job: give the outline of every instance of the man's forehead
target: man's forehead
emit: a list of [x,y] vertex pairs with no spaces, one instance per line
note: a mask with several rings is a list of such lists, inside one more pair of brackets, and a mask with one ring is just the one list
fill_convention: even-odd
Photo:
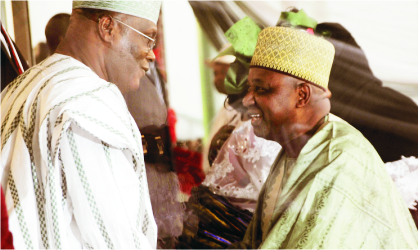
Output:
[[268,69],[260,67],[251,67],[249,73],[248,80],[257,80],[267,78],[276,77],[287,76],[279,72]]
[[230,64],[220,63],[221,62],[216,62],[214,63],[210,66],[214,69],[223,69],[227,68],[226,69],[230,67]]
[[157,25],[156,24],[149,20],[141,17],[138,17],[130,15],[124,14],[120,14],[127,20],[128,20],[134,24],[137,24],[146,26],[155,27],[156,29]]
[[157,35],[157,25],[151,21],[147,19],[130,15],[122,14],[123,15],[127,23],[128,23],[134,27],[136,29],[148,35],[153,37]]
[[293,76],[291,76],[285,73],[274,70],[269,69],[260,67],[251,67],[250,70],[248,77],[248,85],[251,86],[255,86],[253,85],[260,86],[258,85],[270,86],[275,87],[273,86],[280,85],[291,84],[299,80]]

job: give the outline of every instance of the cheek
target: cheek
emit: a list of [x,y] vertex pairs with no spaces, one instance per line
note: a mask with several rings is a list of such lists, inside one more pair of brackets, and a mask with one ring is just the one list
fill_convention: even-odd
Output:
[[121,52],[125,55],[122,60],[121,65],[117,65],[121,68],[121,73],[124,79],[122,79],[125,83],[127,90],[125,91],[134,91],[138,89],[140,80],[144,75],[144,70],[140,66],[139,54],[137,46],[125,44],[124,49],[125,50]]
[[275,100],[272,99],[274,98],[267,96],[256,96],[255,99],[255,101],[259,107],[264,113],[269,114],[275,113],[278,108],[278,105]]
[[221,81],[219,80],[223,80],[225,78],[225,74],[218,72],[220,73],[215,74],[215,79]]
[[126,72],[130,75],[135,75],[135,77],[142,77],[144,72],[141,68],[141,60],[145,57],[142,57],[141,53],[138,48],[137,46],[132,45],[127,49],[126,54],[128,54],[128,55],[125,62]]
[[263,113],[264,119],[271,123],[276,124],[280,122],[284,117],[287,112],[287,110],[285,110],[284,104],[279,101],[275,99],[269,98],[266,99],[268,100],[261,101],[259,102],[260,106],[260,110],[261,109]]
[[[121,48],[120,52],[127,64],[132,64],[137,61],[140,61],[140,58],[142,54],[140,49],[138,45],[136,43],[132,43],[127,39],[126,39],[121,42]],[[130,67],[130,65],[129,65],[126,66]],[[135,66],[133,65],[131,65],[131,66]]]
[[138,60],[140,60],[144,58],[142,55],[141,50],[138,46],[134,45],[130,46],[130,51],[129,49],[131,56],[132,54],[133,59]]

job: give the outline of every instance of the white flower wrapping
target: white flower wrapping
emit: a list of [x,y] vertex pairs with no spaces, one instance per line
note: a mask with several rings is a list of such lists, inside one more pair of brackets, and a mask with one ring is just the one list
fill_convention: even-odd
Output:
[[414,207],[418,201],[418,159],[413,156],[407,158],[402,155],[402,159],[397,161],[385,163],[385,167],[393,180],[397,188],[401,194],[409,209],[417,210]]

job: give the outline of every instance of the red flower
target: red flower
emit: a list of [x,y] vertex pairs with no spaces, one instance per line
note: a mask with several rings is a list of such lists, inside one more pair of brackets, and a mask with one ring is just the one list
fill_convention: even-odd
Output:
[[175,171],[176,170],[178,177],[181,191],[189,195],[191,194],[191,189],[201,184],[205,177],[201,164],[202,160],[202,155],[201,153],[188,150],[178,147],[173,147]]

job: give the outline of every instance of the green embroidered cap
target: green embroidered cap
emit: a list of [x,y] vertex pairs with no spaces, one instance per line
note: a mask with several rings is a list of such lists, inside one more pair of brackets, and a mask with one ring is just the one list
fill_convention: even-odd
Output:
[[236,57],[235,62],[231,63],[225,79],[225,88],[228,94],[237,94],[241,93],[246,85],[250,63],[257,43],[259,33],[261,29],[250,17],[244,17],[227,30],[225,36],[232,46],[218,54],[214,60],[225,55],[232,55]]
[[89,8],[107,10],[127,14],[138,17],[144,18],[153,22],[156,24],[159,16],[161,1],[150,0],[142,1],[135,0],[125,1],[121,1],[109,0],[105,1],[99,0],[92,0],[90,1],[73,1],[73,9],[82,8]]
[[308,33],[302,30],[286,27],[268,27],[260,33],[257,45],[251,63],[251,67],[262,67],[276,70],[306,80],[327,90],[330,73],[334,58],[335,49],[332,43],[322,38]]
[[300,26],[309,28],[316,29],[317,23],[317,21],[310,17],[305,13],[303,9],[301,9],[296,13],[291,11],[287,12],[281,12],[281,15],[278,22],[279,23],[282,21],[286,21],[290,23],[293,26]]

